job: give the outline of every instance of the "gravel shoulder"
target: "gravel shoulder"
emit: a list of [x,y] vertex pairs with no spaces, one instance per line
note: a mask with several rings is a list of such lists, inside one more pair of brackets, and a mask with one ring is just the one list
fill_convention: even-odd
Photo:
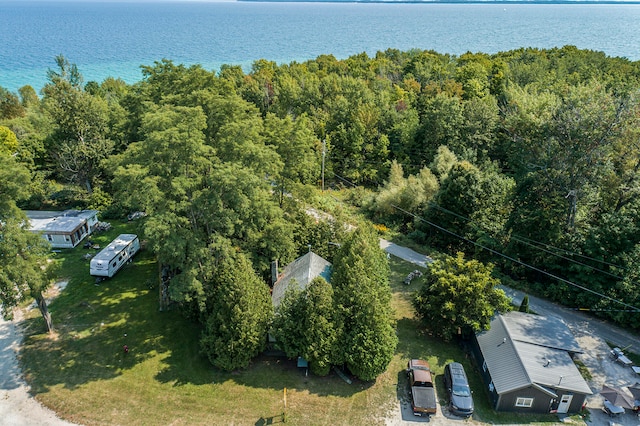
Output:
[[[17,357],[22,337],[18,325],[13,321],[6,321],[0,317],[0,424],[15,426],[72,426],[73,424],[60,419],[54,412],[44,407],[30,395],[28,386],[22,376]],[[52,295],[56,294],[67,284],[58,282],[52,291]]]
[[73,425],[58,418],[54,412],[44,407],[29,394],[29,389],[22,377],[17,358],[21,336],[16,325],[12,322],[0,320],[0,358],[0,424],[16,426],[31,426],[35,425],[58,426],[68,426]]

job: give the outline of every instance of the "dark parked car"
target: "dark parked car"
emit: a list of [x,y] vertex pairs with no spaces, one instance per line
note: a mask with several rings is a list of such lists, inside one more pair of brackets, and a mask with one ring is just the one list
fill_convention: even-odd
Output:
[[450,410],[453,414],[464,417],[473,415],[474,406],[472,397],[472,393],[469,386],[466,374],[462,365],[456,362],[452,362],[445,366],[444,379],[446,388],[450,398]]

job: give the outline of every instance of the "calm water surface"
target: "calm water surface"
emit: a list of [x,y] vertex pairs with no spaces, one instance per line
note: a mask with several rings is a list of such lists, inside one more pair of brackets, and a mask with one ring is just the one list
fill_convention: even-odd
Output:
[[388,48],[406,50],[417,48],[458,55],[468,51],[492,53],[524,47],[550,48],[569,44],[635,60],[640,60],[640,5],[584,4],[366,4],[344,3],[263,3],[239,2],[149,3],[19,2],[0,0],[0,85],[12,91],[28,83],[38,89],[46,82],[46,69],[55,67],[54,57],[61,53],[78,66],[86,81],[101,81],[108,76],[120,77],[131,84],[141,78],[140,65],[149,65],[164,58],[188,65],[198,63],[209,69],[218,69],[223,64],[241,65],[248,72],[253,61],[262,58],[282,63],[312,59],[323,54],[334,54],[339,60],[364,51],[371,55]]

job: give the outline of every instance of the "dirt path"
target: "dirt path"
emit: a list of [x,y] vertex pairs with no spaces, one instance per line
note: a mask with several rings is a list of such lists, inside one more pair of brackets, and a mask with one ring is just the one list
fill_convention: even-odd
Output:
[[[21,374],[17,356],[22,336],[14,322],[6,321],[0,317],[0,425],[23,426],[72,426],[73,424],[59,419],[54,412],[44,407],[29,394],[29,389]],[[56,290],[60,291],[60,285]]]

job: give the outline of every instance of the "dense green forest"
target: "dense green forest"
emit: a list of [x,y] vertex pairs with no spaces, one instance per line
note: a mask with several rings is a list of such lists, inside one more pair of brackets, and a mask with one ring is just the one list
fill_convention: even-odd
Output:
[[[637,327],[640,316],[640,219],[640,63],[568,46],[549,50],[523,49],[495,54],[469,53],[457,56],[419,50],[385,50],[370,58],[365,52],[340,61],[328,54],[303,63],[277,64],[267,60],[256,61],[248,73],[231,64],[211,72],[199,66],[186,67],[165,59],[143,68],[143,80],[131,86],[116,78],[84,82],[80,70],[60,55],[48,75],[49,82],[39,94],[29,85],[14,93],[0,87],[0,170],[13,170],[8,176],[31,176],[8,196],[22,209],[91,208],[101,210],[103,218],[120,218],[133,211],[146,211],[143,234],[159,261],[173,278],[169,287],[171,298],[204,327],[203,350],[224,331],[211,326],[210,316],[247,301],[221,296],[234,293],[224,287],[242,281],[242,291],[266,309],[268,302],[264,287],[272,259],[286,264],[312,247],[319,255],[338,262],[350,253],[335,250],[326,241],[342,243],[346,237],[339,213],[332,222],[316,221],[305,213],[305,201],[313,204],[313,187],[346,188],[351,201],[375,222],[406,234],[425,247],[454,255],[458,252],[495,265],[504,280],[528,282],[529,290],[575,308],[584,308],[627,327]],[[250,354],[260,350],[267,320],[256,309],[251,313],[252,335],[241,352]],[[244,365],[235,353],[214,354],[215,360],[231,359],[230,369]],[[2,206],[4,223],[16,211]],[[216,274],[221,264],[235,276]],[[350,285],[346,275],[342,292]]]

